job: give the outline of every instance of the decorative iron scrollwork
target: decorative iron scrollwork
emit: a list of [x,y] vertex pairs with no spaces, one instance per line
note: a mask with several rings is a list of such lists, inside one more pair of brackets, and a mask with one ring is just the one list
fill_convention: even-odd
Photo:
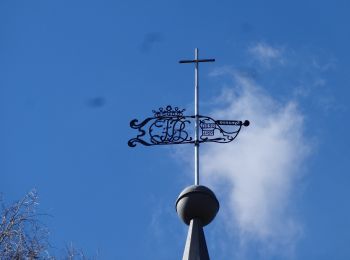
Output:
[[[177,107],[173,108],[169,105],[164,108],[161,108],[157,111],[153,110],[154,117],[145,118],[140,124],[136,118],[130,122],[130,127],[139,131],[139,133],[136,138],[132,138],[128,142],[129,147],[135,147],[139,143],[146,146],[178,144],[195,143],[194,138],[190,136],[191,132],[187,131],[190,125],[194,125],[196,118],[195,116],[184,116],[183,113],[186,109],[180,109]],[[224,143],[228,143],[234,140],[243,126],[248,126],[250,121],[226,120],[214,120],[213,118],[206,116],[198,116],[199,124],[201,131],[198,141],[200,143],[209,142]]]
[[199,137],[199,142],[209,142],[224,143],[228,143],[234,140],[241,130],[242,126],[249,126],[249,120],[244,122],[237,120],[214,120],[213,118],[206,116],[199,116],[199,120],[200,124],[199,125],[201,130],[201,134]]

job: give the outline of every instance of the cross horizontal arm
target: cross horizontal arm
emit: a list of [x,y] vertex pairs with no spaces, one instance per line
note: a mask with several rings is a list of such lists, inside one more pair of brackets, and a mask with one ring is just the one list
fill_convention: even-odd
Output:
[[215,62],[215,59],[198,59],[196,60],[180,60],[179,63],[191,63],[206,62]]

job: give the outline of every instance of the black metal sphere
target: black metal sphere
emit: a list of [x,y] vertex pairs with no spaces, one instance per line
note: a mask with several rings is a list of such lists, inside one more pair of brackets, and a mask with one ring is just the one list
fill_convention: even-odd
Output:
[[186,188],[181,192],[176,202],[176,210],[180,218],[188,225],[192,219],[196,218],[200,219],[203,226],[207,225],[213,220],[217,213],[219,209],[219,203],[214,193],[208,188],[204,186],[200,185],[194,185]]

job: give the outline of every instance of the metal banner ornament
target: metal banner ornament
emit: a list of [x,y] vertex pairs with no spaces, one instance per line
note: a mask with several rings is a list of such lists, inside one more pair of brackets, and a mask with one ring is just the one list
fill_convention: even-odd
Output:
[[[190,143],[195,144],[196,140],[191,136],[191,132],[189,132],[191,125],[194,125],[196,117],[194,116],[184,116],[183,113],[186,109],[180,109],[177,107],[173,108],[169,105],[164,108],[161,108],[157,111],[153,110],[154,116],[147,118],[140,123],[135,119],[130,122],[130,127],[139,131],[137,137],[129,140],[128,145],[131,147],[135,147],[139,143],[146,146],[159,145],[184,144]],[[249,121],[225,120],[216,120],[207,116],[199,116],[199,127],[200,127],[198,143],[210,142],[223,143],[228,143],[234,140],[240,131],[242,126],[249,126]]]
[[153,110],[153,116],[145,119],[141,122],[135,119],[130,122],[130,127],[134,129],[138,130],[138,135],[127,142],[130,147],[135,147],[138,143],[147,146],[162,145],[185,144],[194,144],[195,148],[195,185],[199,185],[199,145],[206,142],[225,143],[232,142],[237,136],[243,126],[247,127],[250,124],[248,120],[243,121],[235,120],[217,120],[207,116],[203,116],[199,114],[198,87],[198,65],[202,62],[214,62],[216,59],[198,59],[198,49],[195,49],[195,60],[181,60],[180,63],[195,63],[195,115],[188,116],[184,115],[185,109],[168,105],[157,110]]

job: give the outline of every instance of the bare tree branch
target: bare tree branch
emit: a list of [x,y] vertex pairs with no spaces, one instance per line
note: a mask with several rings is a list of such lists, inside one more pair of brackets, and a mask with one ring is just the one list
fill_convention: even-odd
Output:
[[97,253],[95,257],[87,257],[82,250],[73,247],[72,243],[63,250],[63,256],[58,258],[50,255],[49,250],[51,247],[48,241],[49,232],[45,225],[40,220],[40,216],[45,214],[40,214],[35,211],[38,204],[38,196],[36,191],[32,190],[25,195],[21,200],[15,202],[11,205],[5,205],[2,194],[0,193],[1,214],[0,215],[0,260],[32,260],[37,259],[52,260],[56,259],[77,260],[97,259],[98,255]]
[[54,259],[47,254],[47,250],[49,245],[48,240],[48,231],[46,227],[40,223],[36,209],[37,204],[38,206],[38,196],[36,191],[32,190],[25,195],[22,199],[7,207],[2,201],[2,207],[0,229],[0,259]]

